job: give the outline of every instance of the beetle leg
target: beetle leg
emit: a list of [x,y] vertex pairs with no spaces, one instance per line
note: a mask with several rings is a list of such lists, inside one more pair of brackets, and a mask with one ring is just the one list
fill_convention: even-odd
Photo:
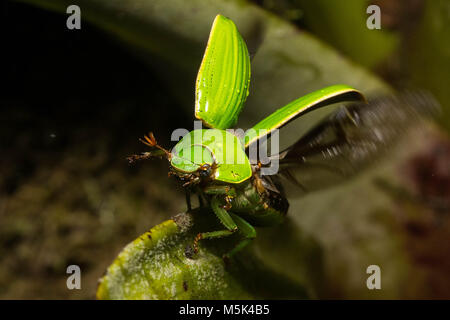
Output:
[[253,183],[259,194],[263,194],[265,191],[265,189],[263,185],[262,179],[257,175],[259,174],[255,174]]
[[233,187],[227,186],[216,186],[212,185],[214,186],[208,186],[203,189],[204,193],[210,195],[226,195],[232,197],[236,196],[236,191]]
[[209,206],[210,204],[208,197],[206,195],[202,189],[203,188],[198,187],[196,191],[198,195],[199,199],[199,202],[200,206],[204,206],[206,201],[206,205]]
[[187,190],[185,190],[186,201],[187,207],[187,211],[191,211],[192,207],[191,206],[191,194],[190,190],[185,189]]
[[226,210],[221,207],[220,201],[218,197],[213,197],[211,201],[211,206],[214,212],[221,223],[225,226],[226,230],[213,231],[213,232],[200,233],[195,237],[193,247],[194,253],[198,253],[198,242],[203,239],[209,239],[222,237],[231,235],[238,230],[238,227],[229,214]]
[[220,221],[228,230],[235,232],[238,228],[236,224],[231,217],[227,211],[223,208],[222,207],[218,197],[213,197],[211,201],[211,206],[213,210],[217,217]]
[[131,164],[137,161],[144,160],[146,160],[151,158],[154,156],[149,152],[144,152],[144,153],[137,155],[139,154],[130,155],[132,156],[127,157],[127,159],[129,162]]
[[231,200],[236,196],[236,192],[234,188],[229,186],[209,186],[204,189],[205,194],[216,195],[225,195],[224,199],[226,203],[222,208],[228,211],[232,208]]
[[201,193],[199,193],[198,196],[199,207],[204,207],[204,202],[203,197]]
[[227,211],[231,209],[232,208],[232,204],[231,203],[232,197],[227,195],[226,197],[225,195],[225,201],[226,203],[222,208]]
[[252,240],[256,238],[256,231],[254,227],[242,218],[237,215],[230,213],[232,218],[236,223],[240,232],[244,237],[244,239],[239,242],[231,251],[223,256],[223,258],[225,262],[229,260],[232,256],[241,250],[249,244]]
[[196,183],[200,182],[200,178],[198,177],[194,177],[196,178],[191,178],[190,180],[183,184],[183,187],[186,187],[192,184],[198,184]]
[[234,231],[226,230],[221,230],[217,231],[201,233],[197,234],[197,235],[194,239],[193,247],[195,255],[196,254],[197,254],[199,249],[198,248],[198,242],[203,239],[210,239],[219,238],[231,235],[235,232]]

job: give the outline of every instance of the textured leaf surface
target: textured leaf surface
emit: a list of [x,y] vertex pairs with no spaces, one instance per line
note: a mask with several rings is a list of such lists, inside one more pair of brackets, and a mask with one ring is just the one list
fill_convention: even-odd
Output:
[[[108,269],[107,273],[101,280],[97,293],[97,298],[102,299],[239,299],[262,298],[304,298],[308,297],[305,287],[298,284],[295,280],[279,274],[266,267],[263,262],[250,252],[245,252],[225,265],[221,257],[223,253],[230,249],[236,239],[202,242],[198,255],[192,258],[186,257],[186,248],[190,246],[195,236],[201,229],[215,227],[220,228],[214,220],[212,212],[198,210],[187,214],[181,214],[153,228],[148,232],[142,235],[126,247]],[[279,296],[280,288],[284,294]]]

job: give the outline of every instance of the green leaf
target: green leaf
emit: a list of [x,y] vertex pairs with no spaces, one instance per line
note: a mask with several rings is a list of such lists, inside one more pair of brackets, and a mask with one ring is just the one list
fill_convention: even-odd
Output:
[[[305,298],[309,296],[306,288],[295,280],[271,270],[253,252],[245,251],[225,264],[221,257],[223,253],[230,249],[236,238],[212,240],[200,242],[200,250],[196,257],[187,258],[187,248],[192,245],[195,235],[202,230],[208,230],[213,227],[220,228],[212,212],[198,209],[188,213],[183,213],[153,228],[125,247],[107,271],[106,275],[101,279],[97,294],[97,299],[220,299]],[[307,276],[303,271],[303,276]]]

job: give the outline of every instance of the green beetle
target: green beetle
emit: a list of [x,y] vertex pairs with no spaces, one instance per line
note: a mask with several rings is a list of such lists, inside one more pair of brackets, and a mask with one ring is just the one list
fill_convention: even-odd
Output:
[[[178,178],[186,189],[187,206],[191,209],[190,195],[195,192],[199,197],[200,205],[209,205],[225,229],[200,233],[193,241],[193,253],[198,252],[198,242],[202,239],[225,237],[239,231],[244,236],[236,247],[223,257],[230,257],[247,245],[257,235],[254,226],[269,226],[281,223],[288,210],[289,205],[283,192],[279,177],[285,178],[296,186],[301,194],[330,186],[357,173],[377,155],[415,120],[431,113],[434,105],[426,94],[411,94],[374,99],[368,103],[360,92],[346,85],[335,85],[316,91],[289,103],[258,123],[241,138],[226,130],[235,125],[249,91],[250,71],[250,59],[246,45],[233,22],[219,14],[214,21],[204,56],[199,71],[196,83],[195,115],[208,129],[197,129],[185,135],[170,152],[158,145],[152,133],[140,140],[153,149],[149,152],[129,157],[130,162],[137,160],[163,156],[170,161],[170,174]],[[249,161],[249,148],[300,116],[318,108],[345,101],[353,103],[334,112],[287,149],[270,157],[271,161],[279,161],[278,175],[263,175],[261,170],[265,167],[260,161]]]

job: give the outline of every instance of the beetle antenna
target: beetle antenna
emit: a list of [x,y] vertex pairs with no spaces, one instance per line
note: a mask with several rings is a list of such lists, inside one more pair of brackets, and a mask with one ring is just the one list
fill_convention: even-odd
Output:
[[132,164],[136,162],[136,161],[149,159],[150,157],[151,159],[152,155],[150,152],[146,152],[138,155],[132,155],[128,157],[127,158],[127,159],[131,165]]
[[167,158],[167,159],[171,159],[171,153],[167,150],[159,145],[158,144],[155,137],[154,136],[153,132],[149,132],[148,135],[144,135],[144,139],[139,138],[139,141],[146,145],[150,147],[156,148],[164,152]]

